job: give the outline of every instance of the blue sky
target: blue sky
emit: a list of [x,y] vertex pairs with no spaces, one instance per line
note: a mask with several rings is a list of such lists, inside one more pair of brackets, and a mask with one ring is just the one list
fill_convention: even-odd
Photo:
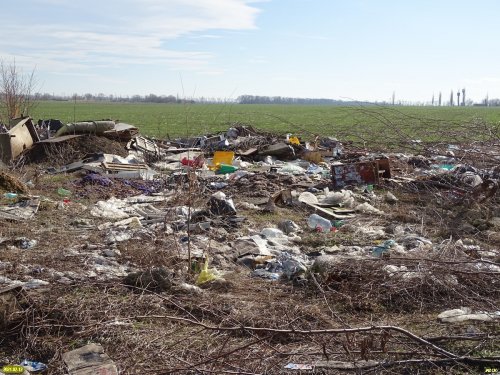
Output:
[[101,93],[118,95],[171,94],[189,97],[213,97],[233,99],[242,94],[363,100],[390,100],[394,90],[397,100],[428,101],[442,90],[443,100],[448,100],[451,90],[466,88],[468,98],[479,101],[488,93],[490,98],[500,97],[500,51],[498,47],[500,2],[493,0],[423,0],[415,1],[393,0],[136,0],[18,0],[3,2],[0,18],[0,58],[8,62],[13,60],[26,70],[36,69],[42,92],[70,95],[74,93]]

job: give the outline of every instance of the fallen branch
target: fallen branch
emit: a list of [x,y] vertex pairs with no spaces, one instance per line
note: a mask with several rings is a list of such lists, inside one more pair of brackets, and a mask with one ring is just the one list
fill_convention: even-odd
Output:
[[500,361],[498,360],[479,359],[467,357],[457,357],[459,358],[445,359],[412,359],[396,361],[376,361],[374,360],[349,362],[335,361],[319,361],[314,364],[314,369],[331,369],[358,370],[362,369],[365,370],[380,367],[386,368],[404,365],[424,364],[425,363],[435,365],[444,365],[450,363],[458,363],[479,366],[481,365],[486,366],[500,366]]
[[227,327],[207,325],[201,322],[186,318],[174,316],[162,315],[153,315],[149,316],[136,316],[127,319],[164,319],[173,320],[200,326],[208,330],[229,332],[244,331],[271,333],[308,335],[327,334],[341,334],[361,332],[366,332],[378,330],[387,331],[396,331],[432,349],[438,353],[449,358],[459,358],[459,356],[443,349],[420,337],[402,328],[394,326],[378,326],[351,328],[326,329],[318,330],[306,330],[284,329],[267,328],[261,327],[241,326]]

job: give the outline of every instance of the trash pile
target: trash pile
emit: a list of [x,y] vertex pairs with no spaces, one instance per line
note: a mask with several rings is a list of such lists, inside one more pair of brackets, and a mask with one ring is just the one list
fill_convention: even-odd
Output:
[[[77,286],[89,280],[96,283],[120,282],[134,292],[206,295],[207,290],[231,291],[231,275],[240,274],[250,283],[254,280],[272,284],[280,283],[316,290],[336,290],[339,300],[356,309],[365,309],[371,298],[389,311],[412,311],[425,305],[436,308],[460,299],[459,312],[437,317],[443,322],[498,319],[498,275],[500,271],[500,207],[499,203],[500,143],[434,145],[426,155],[395,152],[375,152],[329,136],[306,139],[293,134],[282,135],[263,132],[249,126],[234,124],[225,132],[195,137],[159,140],[142,136],[136,126],[110,120],[63,123],[56,120],[40,120],[37,124],[25,117],[0,136],[1,155],[4,164],[28,170],[18,179],[5,169],[0,175],[2,194],[0,217],[6,227],[41,221],[47,228],[13,236],[6,229],[0,235],[0,251],[11,254],[0,260],[0,295],[21,289],[43,291],[59,286]],[[54,235],[67,238],[58,262],[40,266],[30,258],[54,241]],[[94,150],[74,160],[81,152],[70,153],[76,139],[96,145],[95,138],[109,138],[112,150]],[[31,154],[48,154],[68,157],[50,166],[45,158],[35,163]],[[81,366],[74,354],[62,354],[70,372]],[[117,373],[116,366],[101,355],[104,364],[96,363],[110,373]],[[60,232],[49,222],[52,215],[64,217]],[[86,349],[103,354],[103,348],[89,345]],[[41,179],[62,186],[46,188]],[[478,307],[478,296],[492,302]],[[386,285],[374,294],[373,284]],[[293,365],[287,369],[310,369]],[[22,256],[21,264],[12,257]],[[9,325],[8,317],[2,324]]]

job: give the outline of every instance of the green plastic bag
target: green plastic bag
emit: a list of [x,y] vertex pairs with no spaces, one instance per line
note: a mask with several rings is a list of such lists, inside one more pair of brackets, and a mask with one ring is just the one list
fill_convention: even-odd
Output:
[[59,196],[64,197],[68,197],[72,194],[71,191],[65,189],[61,187],[59,188],[58,188],[57,192]]

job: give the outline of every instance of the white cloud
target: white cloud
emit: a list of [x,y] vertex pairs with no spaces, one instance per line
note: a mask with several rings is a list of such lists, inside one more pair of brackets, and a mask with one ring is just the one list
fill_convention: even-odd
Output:
[[158,36],[162,38],[170,38],[194,32],[217,29],[232,30],[251,29],[255,28],[255,18],[259,11],[255,8],[248,5],[246,1],[242,0],[145,0],[140,2],[145,11],[149,14],[136,22],[138,29]]
[[14,14],[4,14],[6,22],[0,23],[0,51],[2,57],[7,58],[14,56],[19,64],[36,65],[40,69],[53,72],[78,69],[91,69],[96,67],[162,64],[169,68],[213,73],[214,70],[210,63],[214,56],[206,51],[188,50],[168,47],[180,36],[195,36],[214,39],[220,37],[212,32],[223,30],[246,30],[255,28],[255,20],[259,10],[251,5],[252,1],[242,0],[98,0],[79,1],[75,0],[35,0],[50,16],[37,15],[34,9],[32,16],[34,22],[25,22],[21,25]]
[[253,64],[265,64],[269,63],[269,61],[266,57],[262,56],[256,56],[254,57],[249,59],[248,62],[248,63]]

